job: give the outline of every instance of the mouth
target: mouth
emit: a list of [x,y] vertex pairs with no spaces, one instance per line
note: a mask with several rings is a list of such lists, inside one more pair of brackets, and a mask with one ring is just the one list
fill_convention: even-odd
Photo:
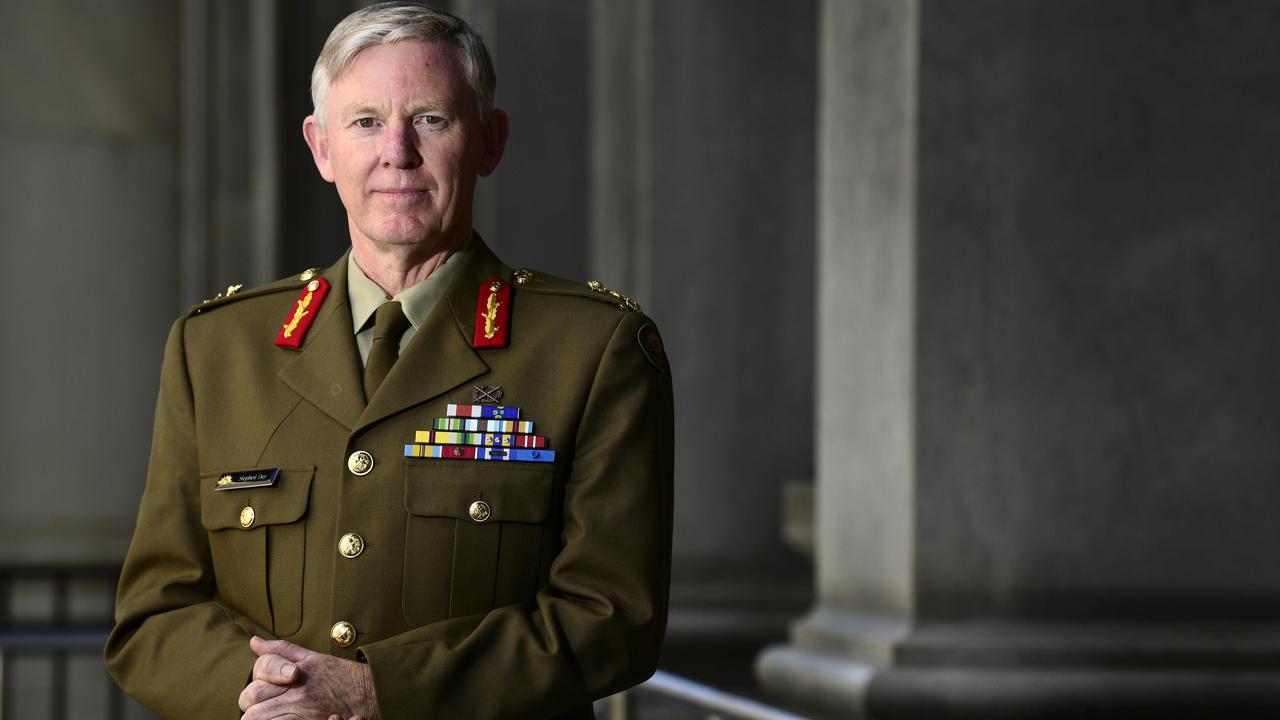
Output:
[[428,190],[419,188],[405,188],[401,189],[394,189],[374,190],[372,194],[386,201],[396,204],[412,204],[426,199],[430,194]]

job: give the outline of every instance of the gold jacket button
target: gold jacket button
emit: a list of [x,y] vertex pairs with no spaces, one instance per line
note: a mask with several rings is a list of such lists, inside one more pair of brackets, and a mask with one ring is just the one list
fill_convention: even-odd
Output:
[[372,455],[364,450],[353,452],[348,458],[347,465],[351,473],[358,476],[364,476],[370,473],[374,465],[374,459]]
[[344,648],[351,646],[354,642],[356,638],[356,629],[352,624],[346,621],[339,621],[332,626],[330,632],[330,636],[335,645]]
[[305,282],[312,280],[316,275],[318,271],[314,268],[309,268],[301,273],[298,277],[300,281]]
[[254,509],[250,506],[246,506],[241,510],[239,518],[240,525],[244,528],[248,528],[252,526],[255,520],[256,515]]
[[469,510],[469,514],[472,520],[478,523],[483,523],[490,517],[491,513],[490,507],[485,501],[479,500],[471,504]]
[[338,543],[338,550],[341,555],[346,558],[356,558],[364,551],[365,543],[361,535],[354,533],[347,533],[342,536]]

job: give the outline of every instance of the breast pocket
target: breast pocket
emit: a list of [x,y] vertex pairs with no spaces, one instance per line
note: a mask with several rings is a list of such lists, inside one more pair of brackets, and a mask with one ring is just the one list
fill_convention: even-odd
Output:
[[551,542],[550,516],[554,486],[553,464],[406,459],[405,505],[407,513],[403,586],[403,615],[411,625],[427,624],[449,617],[486,613],[494,608],[518,602],[531,603],[540,583]]
[[201,521],[208,531],[219,597],[226,604],[281,638],[296,633],[301,626],[306,516],[315,467],[281,468],[275,486],[216,491],[218,475],[201,477]]

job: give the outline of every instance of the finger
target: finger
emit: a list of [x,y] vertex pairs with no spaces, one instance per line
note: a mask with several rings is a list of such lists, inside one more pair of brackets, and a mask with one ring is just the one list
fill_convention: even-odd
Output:
[[255,681],[259,680],[279,685],[289,685],[298,680],[299,671],[296,665],[285,658],[272,654],[267,654],[259,657],[254,664],[252,676]]
[[246,711],[257,704],[282,694],[287,691],[288,687],[258,680],[254,680],[239,695],[239,706],[242,711]]
[[293,662],[300,662],[314,653],[290,642],[279,640],[265,640],[257,636],[253,636],[250,641],[251,648],[259,655],[270,654],[279,655]]
[[[285,697],[275,697],[251,706],[242,716],[240,720],[301,720],[303,714],[295,701]],[[307,717],[317,717],[312,714]]]

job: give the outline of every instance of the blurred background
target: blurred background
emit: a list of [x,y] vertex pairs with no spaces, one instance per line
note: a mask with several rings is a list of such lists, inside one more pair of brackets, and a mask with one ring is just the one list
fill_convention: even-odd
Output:
[[[498,65],[498,104],[511,114],[513,131],[500,171],[480,184],[476,226],[504,261],[622,290],[659,322],[671,360],[677,401],[676,505],[672,608],[661,674],[642,689],[600,705],[611,718],[954,717],[1267,716],[1280,711],[1280,291],[1280,42],[1280,4],[1266,0],[698,0],[455,0],[446,6],[478,25]],[[332,25],[362,3],[351,0],[2,0],[0,15],[0,301],[7,308],[0,365],[4,494],[0,507],[0,715],[18,718],[148,718],[113,689],[98,657],[144,478],[163,341],[172,319],[233,283],[257,284],[337,259],[349,242],[337,194],[316,175],[299,130],[310,109],[309,71]]]

